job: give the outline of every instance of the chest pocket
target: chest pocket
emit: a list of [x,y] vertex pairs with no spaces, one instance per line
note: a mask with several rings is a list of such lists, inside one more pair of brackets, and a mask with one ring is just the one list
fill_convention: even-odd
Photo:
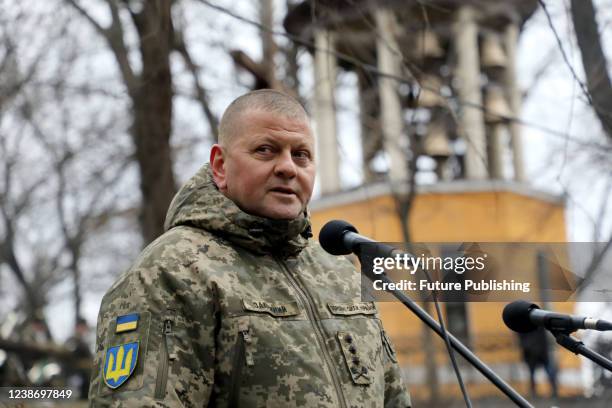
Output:
[[296,301],[272,301],[249,299],[243,299],[241,303],[243,308],[242,315],[236,318],[237,340],[237,349],[246,357],[238,359],[250,367],[259,366],[258,361],[267,365],[270,361],[265,361],[271,356],[277,356],[286,355],[287,350],[293,345],[295,326],[303,318],[301,309]]
[[262,406],[255,393],[246,392],[254,386],[265,388],[285,375],[290,376],[297,364],[303,364],[304,355],[299,351],[299,345],[309,343],[310,339],[304,340],[301,336],[310,335],[310,331],[305,331],[304,327],[308,323],[302,310],[296,301],[290,300],[283,300],[241,299],[241,309],[232,320],[232,328],[234,332],[235,340],[230,359],[232,368],[230,373],[228,393],[230,398],[228,403],[230,407],[243,406]]
[[381,335],[381,327],[374,302],[351,302],[349,303],[327,303],[328,309],[333,316],[336,341],[340,350],[343,363],[350,378],[354,384],[367,386],[378,381],[383,371],[381,354],[384,350]]
[[[242,355],[234,360],[233,367],[244,366],[253,367],[253,373],[262,367],[268,367],[271,359],[291,358],[289,351],[299,343],[299,335],[302,331],[301,329],[306,320],[302,311],[297,302],[292,300],[282,301],[270,301],[255,299],[241,299],[242,311],[233,320],[233,329],[236,340],[234,355]],[[241,369],[235,370],[240,373]]]

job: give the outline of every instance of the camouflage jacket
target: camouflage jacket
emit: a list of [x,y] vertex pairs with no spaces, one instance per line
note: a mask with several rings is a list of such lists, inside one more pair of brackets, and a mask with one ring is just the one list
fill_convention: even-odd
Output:
[[310,225],[306,216],[290,221],[264,219],[246,214],[215,188],[208,166],[204,166],[176,195],[168,211],[165,233],[144,250],[131,268],[119,278],[103,298],[98,320],[96,353],[89,398],[92,407],[176,407],[409,407],[410,398],[402,382],[394,350],[383,328],[374,304],[360,301],[360,278],[354,266],[346,259],[327,255],[313,239],[309,241]]

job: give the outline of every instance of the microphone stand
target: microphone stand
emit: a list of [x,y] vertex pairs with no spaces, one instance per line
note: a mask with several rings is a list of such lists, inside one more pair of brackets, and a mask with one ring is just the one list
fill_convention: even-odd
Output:
[[558,344],[575,354],[579,354],[589,359],[595,363],[611,372],[612,372],[612,361],[591,349],[582,342],[570,336],[568,331],[550,330],[554,336]]
[[[492,370],[473,353],[459,340],[447,331],[450,342],[453,348],[469,362],[488,379],[501,391],[520,407],[533,408],[533,406]],[[390,293],[409,309],[422,321],[439,335],[443,339],[443,333],[439,324],[432,317],[410,298],[402,292],[395,290],[390,290],[385,290]],[[384,273],[376,277],[387,283],[393,283],[393,281]]]

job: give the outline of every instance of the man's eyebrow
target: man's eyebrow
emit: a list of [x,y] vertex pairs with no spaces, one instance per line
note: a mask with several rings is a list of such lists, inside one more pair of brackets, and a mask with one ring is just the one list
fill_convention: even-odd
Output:
[[306,142],[302,142],[296,146],[299,148],[308,148],[310,149],[314,147],[312,144]]
[[[254,143],[268,142],[271,143],[278,144],[279,142],[278,138],[276,137],[265,134],[256,134],[251,140],[251,142]],[[296,145],[298,146],[296,147],[304,147],[313,148],[314,143],[310,143],[307,141],[300,141],[300,143]]]
[[278,142],[275,138],[270,136],[266,134],[255,134],[249,141],[253,144],[265,142],[272,143],[278,143]]

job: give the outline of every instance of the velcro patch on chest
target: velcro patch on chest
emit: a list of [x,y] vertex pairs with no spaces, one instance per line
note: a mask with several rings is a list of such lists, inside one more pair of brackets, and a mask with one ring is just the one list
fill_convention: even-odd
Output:
[[285,317],[298,315],[301,313],[297,302],[286,302],[280,303],[274,302],[269,302],[261,300],[247,300],[243,299],[242,303],[243,303],[244,310],[253,312],[266,313],[276,317]]
[[138,329],[139,313],[131,313],[131,314],[120,316],[118,316],[116,320],[115,333],[120,333]]
[[348,303],[328,303],[328,307],[331,313],[337,315],[356,315],[358,314],[373,315],[377,313],[377,310],[374,302],[350,302]]

